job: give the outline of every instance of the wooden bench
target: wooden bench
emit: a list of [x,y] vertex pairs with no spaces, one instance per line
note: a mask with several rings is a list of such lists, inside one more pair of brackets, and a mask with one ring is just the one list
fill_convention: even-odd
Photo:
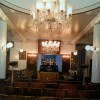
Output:
[[35,97],[33,96],[24,96],[12,95],[11,97],[10,95],[10,100],[35,100]]
[[57,97],[37,97],[37,100],[61,100],[61,98]]
[[10,100],[10,99],[9,95],[0,94],[0,100]]

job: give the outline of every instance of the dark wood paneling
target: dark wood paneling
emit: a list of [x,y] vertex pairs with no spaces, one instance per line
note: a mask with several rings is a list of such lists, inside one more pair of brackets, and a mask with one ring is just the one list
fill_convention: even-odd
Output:
[[40,74],[40,79],[43,80],[58,80],[59,78],[59,73],[53,72],[42,72],[38,73]]

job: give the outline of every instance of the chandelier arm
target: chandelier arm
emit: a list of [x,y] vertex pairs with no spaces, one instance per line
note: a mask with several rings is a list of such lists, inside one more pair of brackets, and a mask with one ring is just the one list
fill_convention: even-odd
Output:
[[61,23],[62,23],[62,26],[65,26],[66,24],[70,24],[70,20],[72,19],[70,19],[72,16],[71,17],[72,13],[72,6],[69,4],[68,4],[67,0],[36,0],[36,4],[35,4],[33,9],[31,10],[31,14],[33,17],[33,23],[37,24],[35,25],[41,24],[45,23],[44,22],[49,20],[53,23],[52,19],[53,21],[54,19],[56,23],[56,19],[58,23],[56,24]]

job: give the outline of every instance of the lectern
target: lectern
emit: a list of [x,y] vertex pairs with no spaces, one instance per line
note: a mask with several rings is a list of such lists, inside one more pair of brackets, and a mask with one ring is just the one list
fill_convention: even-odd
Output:
[[18,61],[12,61],[7,63],[11,66],[12,66],[12,71],[11,82],[13,85],[13,80],[14,76],[13,78],[14,72],[14,67],[17,67],[18,63]]

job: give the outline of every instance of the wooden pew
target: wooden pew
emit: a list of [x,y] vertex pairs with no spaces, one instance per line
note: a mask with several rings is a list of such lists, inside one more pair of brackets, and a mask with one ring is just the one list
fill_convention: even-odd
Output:
[[34,88],[41,88],[42,90],[43,86],[43,83],[41,83],[29,82],[29,87]]
[[87,100],[89,99],[81,98],[63,98],[63,100]]
[[23,95],[23,91],[22,88],[18,87],[10,87],[12,86],[8,87],[9,86],[5,87],[5,94],[10,95]]
[[61,98],[57,97],[37,97],[37,100],[61,100]]
[[69,89],[76,90],[76,88],[75,84],[60,84],[59,87],[59,89]]
[[83,90],[81,91],[82,95],[82,98],[95,99],[100,99],[100,90]]
[[26,88],[30,85],[29,84],[28,82],[14,82],[13,85],[13,87],[17,87]]
[[35,97],[43,95],[42,94],[42,89],[40,88],[28,88],[28,89],[27,95],[30,96],[35,96]]
[[44,89],[47,88],[59,89],[59,84],[53,83],[44,83],[43,87]]
[[47,95],[45,96],[54,97],[59,97],[63,98],[64,96],[63,90],[59,89],[47,89]]
[[0,86],[0,94],[6,94],[5,86]]
[[75,90],[65,89],[63,90],[64,94],[64,97],[67,98],[82,98],[81,95],[81,91],[79,90]]
[[35,100],[35,97],[33,96],[24,96],[12,95],[10,98],[10,100]]
[[9,95],[0,94],[0,100],[10,100],[10,99]]

